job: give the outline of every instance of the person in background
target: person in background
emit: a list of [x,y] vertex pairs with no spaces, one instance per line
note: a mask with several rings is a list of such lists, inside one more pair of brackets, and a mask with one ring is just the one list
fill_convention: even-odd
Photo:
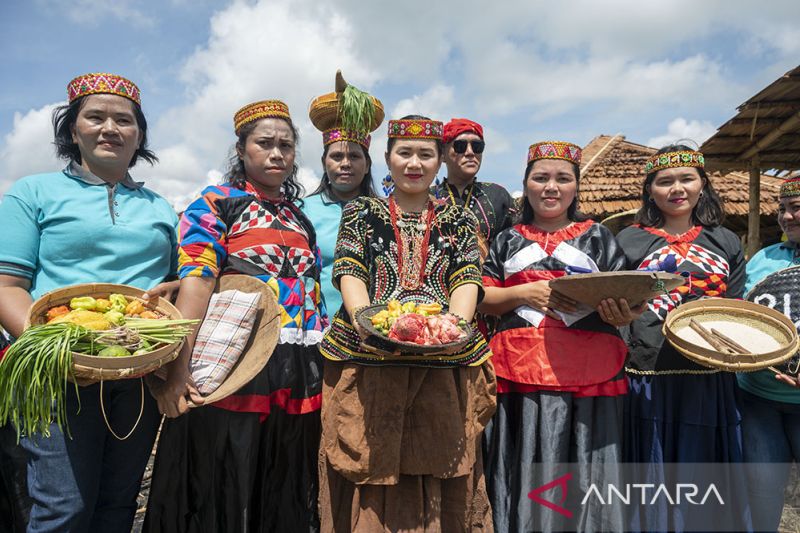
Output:
[[[777,374],[769,369],[755,372],[738,374],[738,382],[741,389],[742,429],[744,458],[747,463],[747,484],[754,531],[777,531],[783,511],[785,491],[791,470],[791,463],[800,459],[800,390],[798,386],[798,375]],[[780,270],[800,265],[800,178],[796,177],[787,180],[781,185],[778,213],[778,222],[786,237],[786,241],[766,247],[754,255],[746,265],[745,294],[765,277]]]
[[454,118],[444,126],[444,159],[447,170],[447,177],[439,184],[433,188],[434,196],[454,205],[463,206],[475,215],[479,224],[479,244],[484,258],[495,237],[503,230],[511,226],[514,215],[514,202],[506,189],[497,184],[486,181],[479,181],[477,175],[481,166],[485,144],[483,126],[471,120],[462,118]]
[[[337,74],[337,91],[334,95],[337,111],[333,114],[326,112],[331,103],[331,95],[323,95],[312,102],[309,112],[312,123],[322,132],[323,142],[322,164],[323,172],[319,187],[310,195],[305,198],[302,209],[314,226],[322,259],[321,286],[328,311],[333,314],[341,307],[341,294],[332,284],[332,271],[336,244],[342,211],[347,202],[359,197],[376,197],[371,172],[372,163],[369,152],[370,133],[380,126],[383,116],[382,106],[379,101],[349,85]],[[349,116],[349,111],[365,100],[369,102],[367,116],[374,117],[365,124],[343,124],[343,117]]]
[[[48,291],[75,284],[95,282],[125,284],[148,290],[175,275],[177,262],[176,213],[167,201],[132,178],[128,170],[142,160],[152,163],[158,160],[147,144],[147,122],[141,108],[140,89],[131,81],[113,74],[93,73],[74,78],[67,87],[68,104],[55,110],[53,118],[57,154],[68,163],[63,171],[28,176],[17,181],[5,195],[0,208],[0,323],[12,337],[20,336],[31,303]],[[129,532],[134,519],[140,482],[152,448],[160,419],[156,403],[138,378],[81,386],[77,395],[73,387],[66,387],[70,439],[53,423],[49,437],[26,435],[20,441],[28,456],[27,485],[32,503],[28,532]],[[143,415],[128,440],[119,440],[110,433],[109,424],[119,432],[134,427],[141,406]],[[101,390],[108,422],[101,412]],[[154,293],[167,295],[158,288]]]

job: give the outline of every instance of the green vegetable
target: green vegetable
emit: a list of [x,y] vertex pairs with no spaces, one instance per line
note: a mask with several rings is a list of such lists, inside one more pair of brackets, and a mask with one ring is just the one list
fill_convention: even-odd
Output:
[[133,356],[143,355],[148,353],[152,351],[152,349],[148,348],[141,348],[132,353]]
[[127,319],[125,326],[103,331],[94,331],[72,323],[66,322],[32,326],[23,332],[9,348],[0,363],[0,427],[9,422],[15,426],[18,440],[21,434],[29,435],[39,433],[46,437],[50,437],[50,426],[53,422],[70,437],[67,420],[66,397],[67,387],[74,386],[77,394],[77,384],[73,384],[73,352],[103,356],[116,356],[129,355],[131,350],[147,349],[151,351],[163,343],[169,344],[179,342],[191,333],[199,320],[169,320]]
[[97,355],[100,357],[119,357],[130,356],[131,354],[126,348],[116,345],[111,346],[107,346],[98,352]]
[[50,424],[55,422],[63,432],[66,421],[66,387],[74,386],[77,394],[77,385],[69,383],[68,378],[72,376],[72,354],[75,344],[90,331],[72,323],[58,323],[31,327],[22,333],[10,347],[0,362],[0,426],[10,421],[16,426],[18,440],[21,434],[31,435],[38,432],[48,438]]
[[351,85],[348,85],[341,96],[339,104],[339,112],[343,129],[361,131],[370,131],[375,114],[375,107],[373,99],[368,93],[362,91]]
[[111,310],[104,313],[105,318],[110,322],[115,325],[121,325],[124,321],[124,314],[121,312],[115,310]]
[[111,310],[119,312],[125,314],[125,309],[129,303],[125,296],[118,294],[112,294],[109,296],[109,300],[111,303]]
[[94,311],[96,308],[96,300],[92,297],[80,297],[72,298],[69,305],[71,309],[75,310],[82,309],[80,310]]

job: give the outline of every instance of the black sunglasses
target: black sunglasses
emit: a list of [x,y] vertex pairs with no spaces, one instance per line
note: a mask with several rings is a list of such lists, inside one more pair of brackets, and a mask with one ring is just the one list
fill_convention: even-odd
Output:
[[473,153],[477,154],[481,154],[484,150],[485,146],[485,142],[482,140],[454,140],[453,145],[454,151],[459,154],[465,153],[468,145],[471,145]]

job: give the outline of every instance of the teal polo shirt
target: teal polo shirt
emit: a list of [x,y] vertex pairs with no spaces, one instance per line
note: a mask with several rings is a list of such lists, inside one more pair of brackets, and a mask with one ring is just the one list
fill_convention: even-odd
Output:
[[317,243],[320,249],[322,264],[320,283],[326,306],[329,316],[332,317],[338,311],[342,304],[341,292],[332,284],[332,270],[344,202],[329,201],[322,193],[304,198],[302,210],[309,219],[314,227],[317,237]]
[[[800,265],[800,249],[790,241],[769,246],[761,250],[750,259],[746,266],[746,279],[745,294],[762,279],[771,274],[785,268]],[[737,375],[740,387],[750,393],[770,400],[795,404],[800,403],[800,389],[794,388],[776,380],[774,372],[766,370],[747,373],[741,373]]]
[[143,289],[151,288],[176,272],[177,262],[177,215],[167,201],[127,175],[124,180],[113,186],[77,165],[70,165],[61,172],[32,175],[18,180],[4,196],[0,209],[0,273],[31,280],[30,294],[34,300],[49,291],[73,284],[96,282],[127,284]]

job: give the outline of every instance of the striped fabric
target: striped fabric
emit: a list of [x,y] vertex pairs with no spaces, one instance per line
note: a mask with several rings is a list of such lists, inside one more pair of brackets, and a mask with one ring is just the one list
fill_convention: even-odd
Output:
[[205,318],[199,329],[191,360],[191,372],[198,390],[205,395],[212,393],[226,378],[241,355],[249,339],[259,307],[260,293],[247,293],[231,290],[212,295]]

